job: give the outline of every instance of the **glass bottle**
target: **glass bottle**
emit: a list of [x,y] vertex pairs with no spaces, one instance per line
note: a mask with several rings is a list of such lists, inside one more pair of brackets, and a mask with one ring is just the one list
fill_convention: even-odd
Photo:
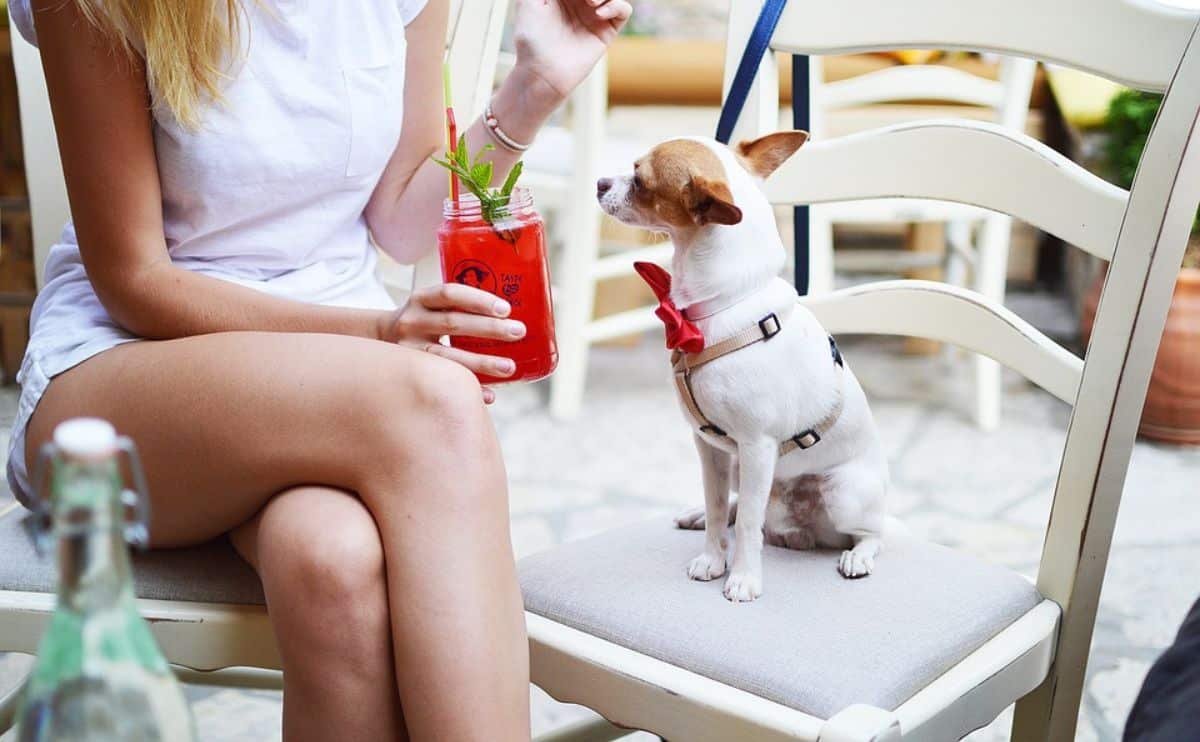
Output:
[[506,378],[479,375],[480,381],[487,384],[537,380],[550,376],[558,362],[543,221],[534,206],[528,189],[516,188],[504,213],[494,224],[485,221],[478,198],[464,192],[457,201],[446,199],[444,206],[444,220],[437,234],[443,280],[477,287],[504,298],[512,307],[510,317],[526,324],[526,336],[513,342],[453,335],[449,340],[453,347],[481,354],[502,356],[514,360],[516,373]]
[[[34,517],[42,522],[40,538],[56,541],[59,573],[58,600],[26,687],[17,722],[19,742],[68,741],[176,742],[194,740],[194,725],[181,688],[138,610],[133,589],[127,540],[144,546],[147,538],[146,522],[147,506],[143,476],[131,440],[118,436],[107,421],[81,417],[60,424],[39,456],[39,474],[50,464],[50,499]],[[138,492],[125,489],[120,471],[121,454],[126,453]]]

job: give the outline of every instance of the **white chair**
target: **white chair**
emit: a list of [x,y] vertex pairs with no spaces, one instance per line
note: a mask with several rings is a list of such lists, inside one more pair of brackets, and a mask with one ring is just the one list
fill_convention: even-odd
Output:
[[[836,554],[766,548],[766,595],[751,605],[729,605],[715,583],[689,583],[683,571],[688,559],[701,549],[703,536],[658,523],[603,534],[529,557],[521,563],[534,682],[560,701],[587,705],[615,724],[689,742],[737,740],[950,740],[984,726],[1015,701],[1014,739],[1045,742],[1073,740],[1101,584],[1142,404],[1200,191],[1200,14],[1133,0],[1013,0],[1002,5],[982,0],[844,0],[840,3],[791,0],[773,37],[772,48],[793,53],[829,54],[855,50],[936,46],[1051,59],[1140,88],[1168,91],[1130,192],[1114,187],[1023,134],[989,123],[938,121],[901,125],[804,146],[766,182],[772,202],[790,204],[904,195],[974,204],[1021,218],[1111,262],[1086,359],[1079,359],[980,291],[925,281],[887,281],[805,299],[830,332],[916,336],[946,342],[993,357],[1074,406],[1035,585],[1008,571],[917,540],[888,545],[873,576],[850,584],[835,575]],[[733,139],[748,138],[777,127],[775,64],[763,67]],[[736,2],[731,8],[727,86],[760,4]]]
[[[147,618],[164,653],[184,681],[223,686],[281,688],[280,661],[258,578],[224,540],[189,549],[158,551],[135,555],[135,584],[141,614]],[[18,81],[24,151],[33,221],[39,284],[46,254],[70,216],[39,53],[14,33],[13,54]],[[56,573],[49,562],[36,556],[19,524],[24,510],[15,502],[0,508],[0,624],[0,652],[33,653],[54,609]],[[473,116],[482,110],[491,89],[507,4],[499,0],[456,0],[452,4],[447,53],[456,85],[456,108]],[[11,726],[18,701],[18,688],[0,689],[0,735]],[[431,274],[428,262],[417,271],[416,279]]]
[[[916,223],[945,222],[950,252],[946,257],[948,283],[964,283],[966,265],[971,266],[971,288],[1002,304],[1004,299],[1012,218],[965,204],[897,198],[884,198],[865,201],[846,201],[810,207],[810,293],[819,294],[833,290],[834,265],[859,270],[889,271],[944,262],[940,253],[910,253],[862,251],[838,255],[833,248],[834,223]],[[993,81],[953,68],[932,64],[891,67],[837,82],[823,82],[821,56],[810,59],[811,127],[814,141],[824,141],[828,135],[828,115],[833,112],[873,104],[920,100],[933,100],[988,108],[999,125],[1020,132],[1025,128],[1037,61],[1007,57],[1001,60],[999,79]],[[999,364],[982,356],[974,358],[974,417],[981,429],[992,430],[999,424],[1002,382]]]

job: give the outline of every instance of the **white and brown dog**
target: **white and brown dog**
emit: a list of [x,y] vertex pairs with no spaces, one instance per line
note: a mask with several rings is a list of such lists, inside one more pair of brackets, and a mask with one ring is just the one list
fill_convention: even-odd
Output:
[[[786,261],[773,210],[759,184],[807,140],[806,132],[779,132],[737,146],[736,152],[707,138],[674,139],[658,145],[635,163],[633,175],[600,179],[597,186],[601,209],[624,223],[670,234],[674,247],[671,275],[656,266],[638,264],[638,269],[659,295],[681,404],[693,428],[702,466],[706,508],[678,517],[679,527],[706,529],[705,549],[687,566],[690,578],[706,581],[725,575],[727,558],[726,524],[734,523],[735,544],[724,596],[733,601],[754,601],[763,591],[761,555],[763,542],[798,549],[820,546],[844,549],[837,569],[847,578],[867,576],[880,549],[886,519],[887,464],[864,393],[830,337],[808,310],[798,304],[795,288],[779,277]],[[739,500],[731,505],[730,488],[737,491]]]

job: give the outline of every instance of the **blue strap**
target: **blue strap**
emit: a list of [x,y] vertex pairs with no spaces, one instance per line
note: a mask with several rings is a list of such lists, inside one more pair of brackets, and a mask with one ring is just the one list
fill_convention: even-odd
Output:
[[[727,145],[746,102],[749,92],[786,4],[787,0],[765,0],[759,16],[752,30],[721,111],[715,139]],[[807,294],[809,281],[809,214],[807,206],[796,206],[793,214],[795,285],[801,295]],[[792,84],[793,128],[808,130],[810,114],[808,57],[794,54],[792,61],[793,80]]]
[[745,103],[761,62],[769,47],[769,43],[788,0],[765,0],[762,9],[749,38],[722,109],[716,133],[716,139],[724,144],[728,144]]
[[[800,205],[793,208],[794,266],[794,285],[799,295],[807,295],[810,282],[810,211],[808,205]],[[792,83],[793,129],[811,131],[811,118],[810,61],[807,55],[792,55]]]

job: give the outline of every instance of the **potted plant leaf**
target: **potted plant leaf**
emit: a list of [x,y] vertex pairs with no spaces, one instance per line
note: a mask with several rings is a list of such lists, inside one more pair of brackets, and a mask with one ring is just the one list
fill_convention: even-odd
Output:
[[[1174,443],[1200,445],[1200,214],[1198,212],[1175,289],[1147,395],[1139,432],[1143,437]],[[1118,185],[1129,188],[1161,101],[1161,95],[1127,90],[1116,95],[1110,105],[1105,124],[1106,133],[1105,162],[1109,177]],[[1087,295],[1082,314],[1083,335],[1085,340],[1090,333],[1105,275],[1101,273]]]

